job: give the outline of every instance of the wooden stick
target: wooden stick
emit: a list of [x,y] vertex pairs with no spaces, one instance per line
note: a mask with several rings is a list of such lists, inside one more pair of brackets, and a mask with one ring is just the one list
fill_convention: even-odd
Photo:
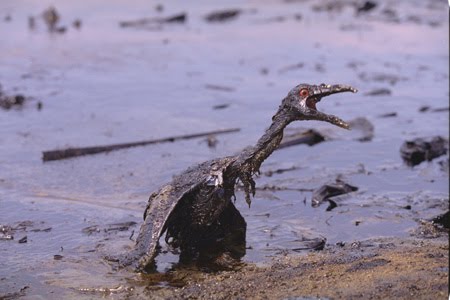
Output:
[[42,159],[44,162],[48,161],[65,159],[78,156],[88,155],[117,150],[127,148],[152,144],[162,143],[169,142],[173,142],[179,140],[190,139],[212,135],[231,133],[240,131],[240,128],[233,128],[227,129],[191,134],[169,137],[151,140],[119,144],[115,144],[102,146],[98,146],[75,148],[70,148],[59,150],[44,151],[43,154]]

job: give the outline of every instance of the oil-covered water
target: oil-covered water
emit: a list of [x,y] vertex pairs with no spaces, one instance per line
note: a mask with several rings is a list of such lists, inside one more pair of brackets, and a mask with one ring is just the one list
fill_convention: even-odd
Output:
[[[255,142],[269,123],[281,100],[291,88],[299,83],[344,83],[357,87],[360,92],[324,98],[317,108],[347,120],[364,116],[375,126],[374,138],[366,143],[347,138],[346,132],[331,125],[314,122],[298,122],[289,128],[315,128],[328,132],[335,138],[311,147],[300,145],[276,151],[263,165],[257,187],[278,187],[258,190],[249,209],[241,192],[237,193],[237,206],[247,222],[246,262],[265,263],[273,256],[291,252],[304,252],[311,241],[326,239],[327,244],[346,243],[374,237],[411,235],[419,220],[436,216],[448,208],[448,155],[410,168],[401,161],[399,149],[405,140],[438,135],[448,138],[449,111],[432,111],[448,107],[448,12],[446,6],[435,1],[400,1],[394,4],[380,4],[372,11],[359,13],[350,5],[323,11],[313,2],[235,2],[222,6],[205,1],[188,5],[183,2],[164,4],[162,13],[155,9],[156,3],[135,0],[132,4],[97,0],[88,4],[63,1],[53,3],[61,17],[59,24],[68,28],[65,33],[49,32],[40,16],[46,5],[33,1],[0,3],[0,83],[4,94],[22,94],[28,97],[22,108],[0,109],[0,225],[14,236],[14,240],[0,239],[0,295],[40,295],[45,298],[95,297],[130,289],[148,280],[125,270],[115,271],[102,257],[121,253],[132,247],[149,194],[188,166],[212,158],[232,154]],[[41,161],[42,151],[60,148],[122,143],[233,127],[242,128],[239,133],[217,136],[218,144],[214,149],[203,139],[181,141],[45,163]],[[316,208],[311,207],[311,190],[333,181],[339,176],[360,190],[334,198],[337,208],[327,211],[327,202]],[[161,24],[132,28],[119,27],[119,22],[145,18],[170,16],[186,11],[187,22]],[[158,273],[150,281],[158,285],[175,284],[165,272],[173,268],[179,257],[169,252],[158,257]],[[231,7],[242,9],[237,17],[226,22],[208,23],[203,17],[212,11]],[[379,88],[390,90],[390,95],[365,95]],[[267,176],[267,171],[293,168],[293,170]],[[28,28],[28,16],[35,17],[35,27]],[[78,30],[71,25],[77,18],[83,22]],[[380,117],[388,113],[397,113],[392,118]]]

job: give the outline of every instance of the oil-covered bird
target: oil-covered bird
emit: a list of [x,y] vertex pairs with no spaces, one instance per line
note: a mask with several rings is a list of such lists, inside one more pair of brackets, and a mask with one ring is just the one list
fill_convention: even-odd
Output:
[[151,195],[144,213],[144,222],[141,227],[134,248],[119,260],[122,266],[133,266],[136,271],[144,271],[153,266],[158,250],[159,239],[166,231],[166,242],[170,245],[180,249],[182,253],[195,251],[210,240],[215,239],[226,231],[226,227],[236,222],[243,224],[245,229],[245,223],[233,203],[235,187],[239,179],[242,183],[244,188],[246,201],[250,206],[251,196],[255,194],[255,183],[253,179],[254,174],[258,172],[263,161],[280,145],[285,127],[293,121],[306,120],[317,120],[327,122],[349,130],[349,125],[338,117],[318,111],[316,105],[322,98],[333,94],[345,92],[358,92],[354,87],[340,84],[332,85],[323,84],[317,85],[299,84],[290,91],[284,99],[272,119],[272,123],[255,145],[245,149],[239,154],[211,160],[189,168],[182,173],[174,177],[172,181],[162,187]]

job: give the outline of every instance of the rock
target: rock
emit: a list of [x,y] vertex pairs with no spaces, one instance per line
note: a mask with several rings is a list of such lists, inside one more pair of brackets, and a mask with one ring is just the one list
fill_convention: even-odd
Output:
[[[358,188],[344,182],[338,178],[335,183],[329,184],[324,185],[317,189],[313,191],[312,200],[312,207],[318,207],[323,201],[327,200],[332,197],[349,193],[358,190]],[[330,210],[333,208],[329,209]]]
[[432,219],[432,223],[436,225],[446,229],[450,229],[450,211],[447,211],[447,212]]
[[440,136],[436,136],[431,138],[419,138],[409,141],[404,142],[400,149],[401,156],[406,164],[413,166],[417,165],[425,161],[430,161],[438,157],[447,153],[448,149],[448,140]]

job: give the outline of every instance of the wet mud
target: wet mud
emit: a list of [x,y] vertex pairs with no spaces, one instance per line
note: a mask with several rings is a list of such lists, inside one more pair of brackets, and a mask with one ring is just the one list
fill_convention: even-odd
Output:
[[[449,150],[433,157],[426,148],[423,160],[413,165],[404,162],[401,149],[405,141],[426,141],[439,135],[448,149],[449,123],[448,98],[448,34],[449,20],[447,3],[440,1],[282,1],[214,3],[209,2],[161,4],[138,0],[131,5],[95,0],[89,6],[73,1],[58,1],[53,8],[37,2],[0,1],[0,84],[0,298],[90,299],[191,298],[210,299],[263,298],[294,299],[387,299],[448,299],[448,258]],[[347,83],[358,88],[359,94],[324,99],[317,105],[318,109],[351,121],[351,132],[316,122],[298,122],[286,128],[286,147],[276,151],[261,167],[251,208],[245,203],[243,187],[238,186],[235,205],[246,222],[245,241],[226,241],[226,247],[234,247],[235,258],[217,255],[214,266],[210,261],[180,259],[180,254],[162,240],[153,274],[141,274],[116,266],[105,258],[123,254],[133,248],[149,195],[192,164],[237,153],[257,141],[289,89],[299,83]],[[41,162],[43,150],[131,143],[226,129],[241,128],[239,132],[124,149],[58,161]],[[312,206],[314,192],[338,179],[359,189],[324,199],[326,205]],[[221,249],[210,249],[213,257]]]
[[443,299],[447,298],[448,277],[448,243],[444,240],[414,240],[376,239],[340,246],[332,246],[320,252],[313,252],[301,257],[289,255],[277,257],[270,266],[260,267],[248,265],[236,271],[226,271],[219,274],[201,274],[199,278],[183,277],[182,273],[178,274],[186,283],[182,288],[166,287],[150,290],[143,288],[138,288],[134,291],[122,294],[138,299],[152,298],[191,299],[237,299],[242,298],[265,299],[383,299],[395,297],[397,299]]

